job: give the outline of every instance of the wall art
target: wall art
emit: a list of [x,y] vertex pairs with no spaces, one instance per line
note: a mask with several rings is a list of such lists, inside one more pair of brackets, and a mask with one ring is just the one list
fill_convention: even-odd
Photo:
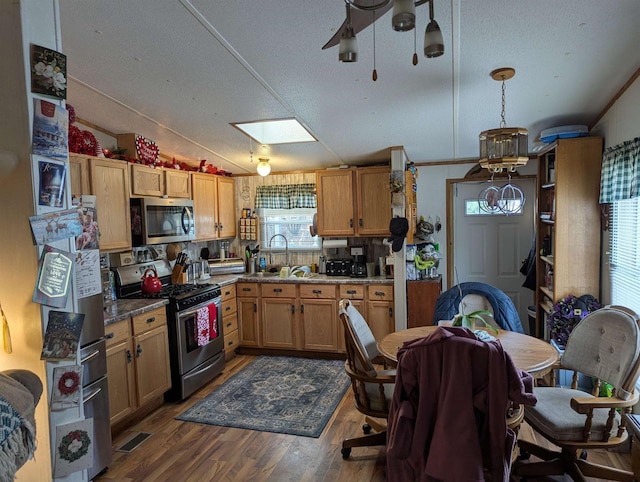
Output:
[[32,144],[32,154],[39,155],[50,158],[63,161],[68,158],[68,111],[64,108],[55,104],[39,99],[34,99],[33,139]]
[[51,49],[37,45],[31,44],[31,92],[34,93],[48,95],[60,99],[66,99],[67,83],[67,64],[66,55]]

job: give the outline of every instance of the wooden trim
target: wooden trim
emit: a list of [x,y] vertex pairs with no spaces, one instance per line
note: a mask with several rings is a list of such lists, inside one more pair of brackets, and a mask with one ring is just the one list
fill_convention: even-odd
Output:
[[112,137],[116,139],[118,134],[112,132],[104,128],[86,120],[82,118],[78,117],[76,117],[76,121],[90,128]]
[[621,88],[614,96],[601,112],[596,118],[595,121],[588,126],[589,132],[598,123],[615,103],[628,89],[640,76],[640,68],[638,68]]

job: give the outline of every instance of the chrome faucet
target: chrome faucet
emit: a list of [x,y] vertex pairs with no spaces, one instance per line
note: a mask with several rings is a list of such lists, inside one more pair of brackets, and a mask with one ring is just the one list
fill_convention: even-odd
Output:
[[284,235],[280,234],[274,234],[270,239],[268,244],[269,252],[269,264],[272,264],[272,254],[271,247],[273,239],[279,236],[283,238],[285,242],[285,264],[286,266],[290,266],[289,261],[288,244],[288,240]]

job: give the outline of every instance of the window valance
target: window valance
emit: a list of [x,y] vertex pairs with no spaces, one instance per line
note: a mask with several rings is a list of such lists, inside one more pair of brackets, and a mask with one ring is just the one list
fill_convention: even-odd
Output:
[[640,196],[638,189],[640,181],[640,137],[627,141],[621,144],[607,148],[604,150],[601,174],[600,195],[600,203],[610,203]]
[[255,208],[285,209],[306,208],[316,208],[316,197],[315,193],[316,183],[304,183],[302,184],[272,185],[257,186],[256,191],[255,204]]

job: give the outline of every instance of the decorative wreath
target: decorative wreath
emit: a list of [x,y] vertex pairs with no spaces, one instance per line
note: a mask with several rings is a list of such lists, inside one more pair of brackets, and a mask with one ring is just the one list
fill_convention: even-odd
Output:
[[91,441],[87,432],[83,430],[73,430],[63,437],[58,447],[58,450],[60,458],[69,462],[73,462],[87,454]]
[[64,395],[69,395],[73,393],[78,389],[80,383],[80,379],[79,374],[73,371],[69,371],[64,373],[60,378],[58,382],[58,390]]

